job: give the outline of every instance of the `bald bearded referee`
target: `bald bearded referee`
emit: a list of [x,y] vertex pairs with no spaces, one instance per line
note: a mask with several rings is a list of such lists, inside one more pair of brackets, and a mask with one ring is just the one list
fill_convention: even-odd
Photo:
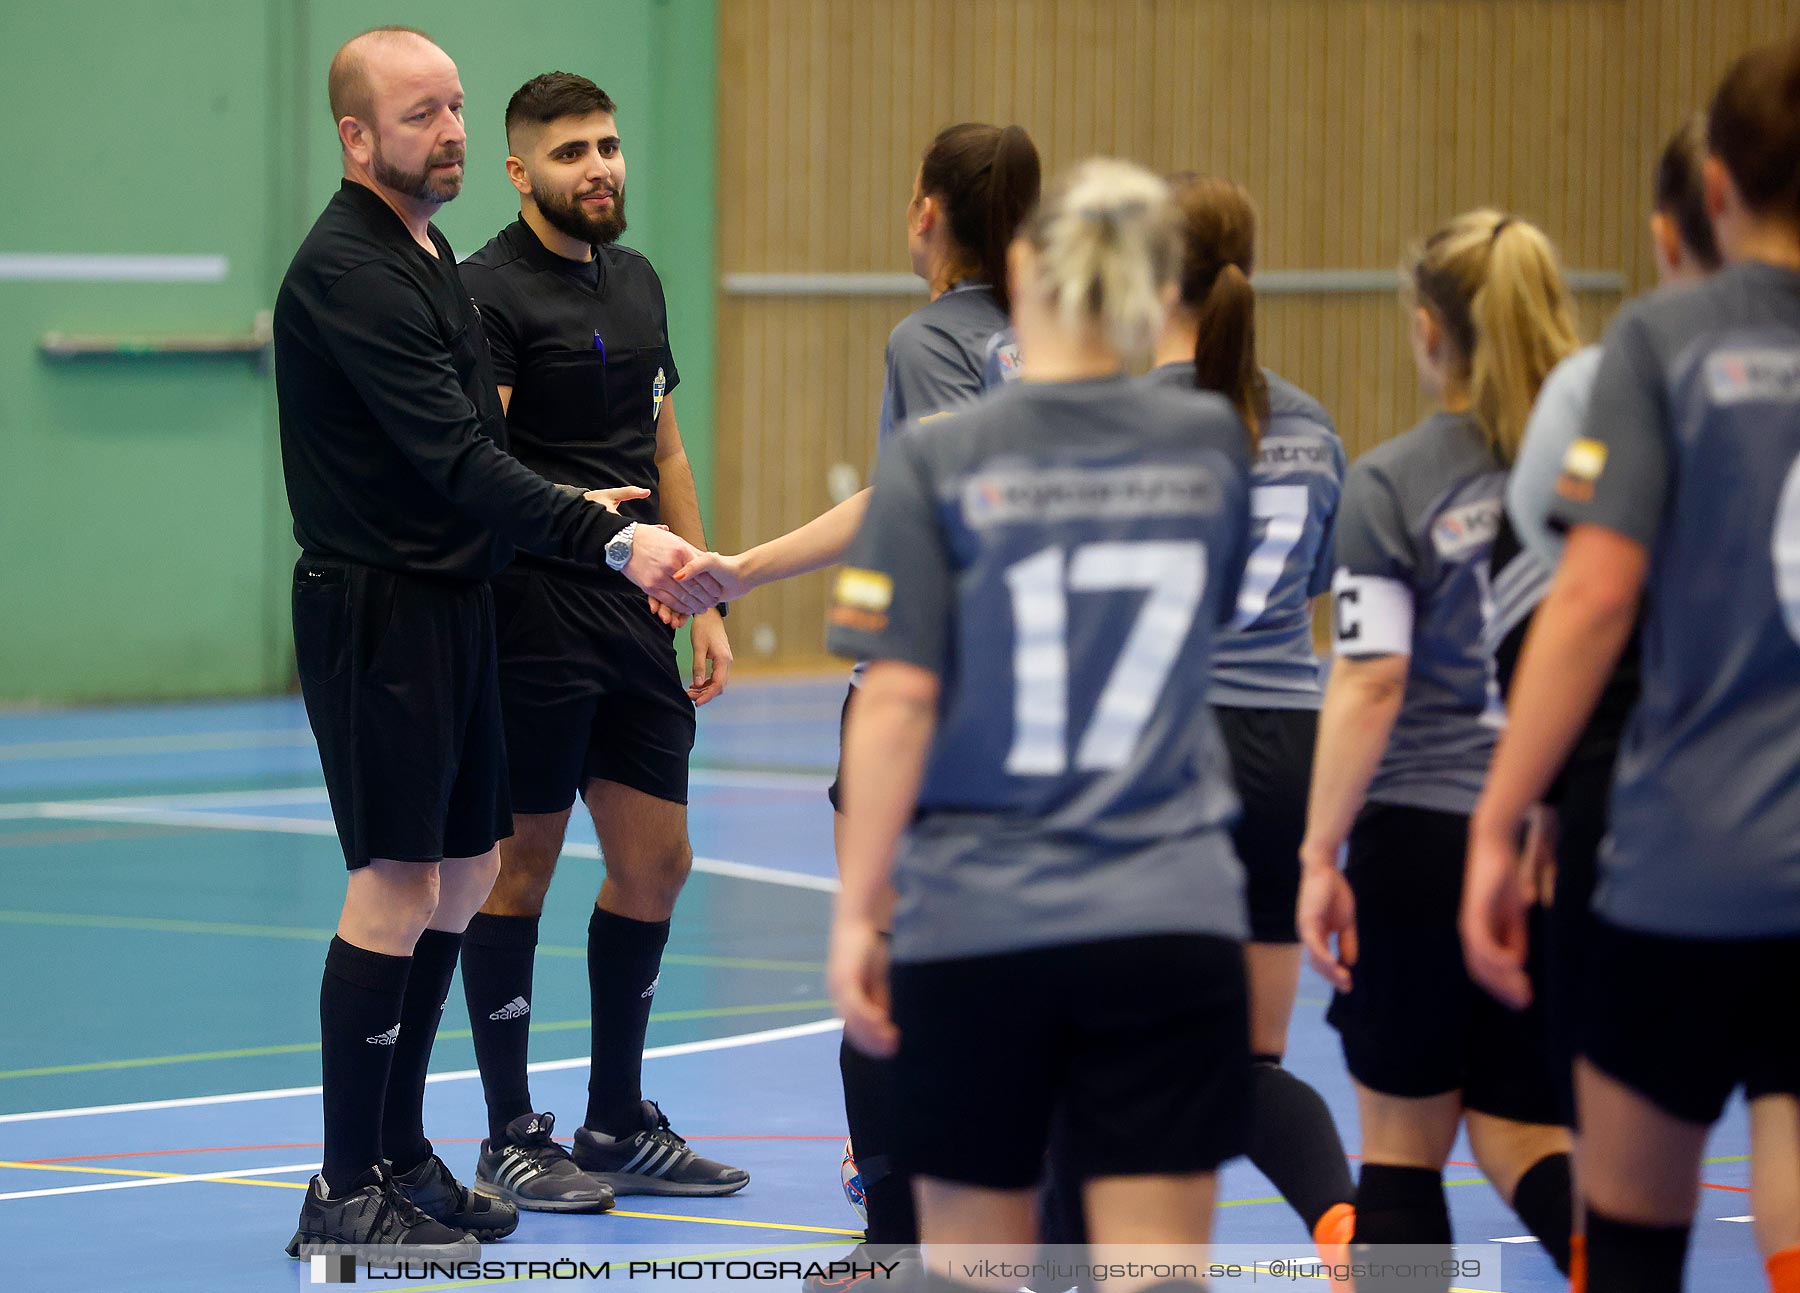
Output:
[[596,567],[604,562],[668,606],[688,614],[706,610],[705,598],[672,578],[696,551],[671,533],[644,526],[626,535],[626,520],[532,472],[505,453],[506,431],[480,320],[458,276],[455,255],[430,218],[462,189],[464,163],[463,94],[455,63],[420,31],[388,27],[366,32],[340,48],[329,67],[330,104],[342,152],[344,180],[293,259],[278,295],[274,323],[282,458],[301,556],[294,575],[293,608],[297,665],[349,874],[343,911],[326,958],[321,994],[324,1137],[322,1171],[310,1181],[289,1255],[315,1245],[404,1245],[421,1256],[474,1254],[477,1240],[502,1237],[518,1224],[512,1205],[472,1194],[452,1177],[422,1132],[422,1097],[428,1057],[467,923],[486,897],[498,871],[495,843],[511,831],[508,780],[500,717],[490,576],[510,561],[514,545]]

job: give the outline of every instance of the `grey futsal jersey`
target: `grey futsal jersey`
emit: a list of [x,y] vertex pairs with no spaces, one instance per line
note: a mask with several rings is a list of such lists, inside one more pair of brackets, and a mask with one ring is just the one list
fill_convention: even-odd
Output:
[[1492,659],[1481,647],[1484,622],[1491,613],[1488,554],[1502,513],[1505,475],[1475,419],[1467,414],[1439,414],[1361,457],[1349,470],[1336,539],[1338,570],[1333,586],[1335,650],[1342,656],[1410,655],[1404,701],[1367,797],[1372,801],[1467,814],[1478,796],[1504,716]]
[[991,336],[986,344],[983,368],[983,388],[992,391],[1018,379],[1022,373],[1021,355],[1014,330],[1010,326]]
[[1008,323],[987,283],[968,283],[956,285],[894,326],[886,347],[885,376],[878,435],[883,444],[903,421],[920,421],[977,398],[983,393],[988,341]]
[[1561,525],[1598,524],[1642,543],[1650,555],[1642,625],[1643,693],[1623,737],[1595,909],[1610,922],[1655,934],[1718,938],[1800,935],[1800,274],[1762,264],[1740,264],[1686,290],[1659,293],[1628,308],[1607,337],[1584,434],[1567,452],[1554,517]]
[[1071,383],[1018,383],[959,413],[900,434],[882,455],[868,516],[838,581],[830,644],[839,654],[914,663],[942,679],[939,719],[915,820],[898,858],[894,957],[908,962],[1154,933],[1245,934],[1241,873],[1227,830],[1238,809],[1221,740],[1203,695],[1216,625],[1231,615],[1247,537],[1248,493],[1241,423],[1218,396],[1154,388],[1120,377]]
[[[1317,400],[1275,374],[1266,372],[1271,412],[1252,465],[1251,545],[1234,618],[1215,646],[1209,702],[1215,705],[1261,708],[1318,709],[1321,699],[1320,664],[1313,643],[1312,598],[1329,590],[1333,569],[1333,535],[1345,472],[1345,452],[1329,414]],[[1144,379],[1180,388],[1193,387],[1193,364],[1182,362],[1157,366]]]

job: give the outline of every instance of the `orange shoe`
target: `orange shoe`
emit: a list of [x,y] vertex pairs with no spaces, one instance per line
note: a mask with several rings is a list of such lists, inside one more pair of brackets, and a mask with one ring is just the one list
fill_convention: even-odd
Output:
[[1783,1249],[1767,1259],[1766,1268],[1772,1293],[1793,1293],[1800,1288],[1800,1246]]
[[[1313,1237],[1321,1260],[1330,1266],[1347,1266],[1350,1259],[1350,1245],[1354,1232],[1356,1215],[1354,1207],[1351,1203],[1339,1203],[1328,1210],[1313,1229]],[[1354,1293],[1355,1285],[1351,1279],[1333,1277],[1330,1281],[1331,1293]]]

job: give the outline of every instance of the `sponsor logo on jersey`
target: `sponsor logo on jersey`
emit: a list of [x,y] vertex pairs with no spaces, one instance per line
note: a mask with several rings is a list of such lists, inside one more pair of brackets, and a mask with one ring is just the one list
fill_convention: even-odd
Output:
[[666,390],[666,380],[664,368],[659,367],[656,372],[652,387],[653,420],[659,417]]
[[1441,559],[1452,560],[1473,555],[1491,544],[1498,530],[1503,503],[1499,498],[1493,498],[1464,504],[1443,513],[1432,526],[1431,535],[1434,548]]
[[1095,470],[1002,468],[969,478],[961,494],[966,523],[975,528],[1020,522],[1047,523],[1075,520],[1211,515],[1221,504],[1220,482],[1209,468],[1196,464],[1161,463]]
[[887,611],[891,605],[893,596],[893,580],[882,572],[853,567],[841,568],[835,585],[834,596],[835,605],[830,614],[831,623],[856,631],[879,633],[888,626]]
[[1556,484],[1556,492],[1561,497],[1574,503],[1587,503],[1593,499],[1595,483],[1602,473],[1607,459],[1608,450],[1605,442],[1583,437],[1572,443],[1565,454],[1561,473]]
[[995,354],[998,364],[999,374],[1004,382],[1010,382],[1017,379],[1021,375],[1022,362],[1018,346],[1015,342],[997,346]]
[[1265,437],[1259,447],[1257,465],[1264,467],[1286,466],[1307,469],[1330,469],[1334,464],[1334,456],[1330,447],[1326,444],[1295,437]]
[[1713,403],[1724,406],[1754,402],[1791,403],[1800,402],[1800,349],[1773,347],[1718,351],[1708,356],[1705,368],[1707,388]]

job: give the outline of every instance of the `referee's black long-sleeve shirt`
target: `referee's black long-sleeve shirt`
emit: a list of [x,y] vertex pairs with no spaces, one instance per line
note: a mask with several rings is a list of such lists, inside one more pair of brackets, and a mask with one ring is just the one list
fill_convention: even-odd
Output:
[[319,217],[285,274],[274,311],[274,341],[282,455],[296,538],[306,554],[420,574],[483,580],[507,565],[515,546],[599,566],[605,544],[627,521],[561,490],[505,453],[506,428],[478,312],[460,282],[455,255],[434,225],[428,232],[439,253],[435,259],[418,247],[400,218],[371,190],[346,180]]

